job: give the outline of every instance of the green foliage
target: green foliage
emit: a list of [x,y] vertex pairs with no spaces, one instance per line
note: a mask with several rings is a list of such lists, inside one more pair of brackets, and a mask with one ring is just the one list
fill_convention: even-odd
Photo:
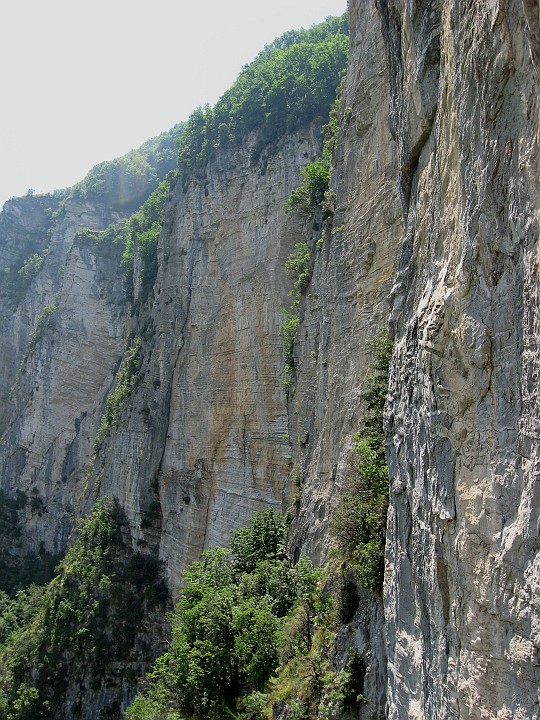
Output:
[[138,696],[126,713],[130,720],[183,717],[208,718],[238,717],[246,719],[260,717],[266,700],[265,689],[278,664],[283,640],[283,617],[290,611],[312,581],[313,569],[305,559],[294,569],[284,551],[285,524],[282,517],[270,509],[255,514],[247,527],[233,532],[230,550],[212,547],[204,553],[202,560],[191,564],[184,574],[184,586],[172,619],[172,637],[169,651],[160,657],[148,677],[147,692]]
[[285,554],[284,545],[286,529],[285,522],[282,516],[271,509],[253,514],[248,526],[234,531],[231,535],[230,547],[240,571],[249,573],[253,572],[262,561],[269,560],[276,560]]
[[368,408],[362,426],[362,431],[355,436],[356,463],[349,479],[348,486],[330,523],[338,547],[359,581],[366,587],[373,589],[382,587],[384,568],[384,555],[386,520],[388,505],[388,471],[385,455],[383,421],[384,404],[388,388],[388,375],[392,349],[392,344],[385,331],[381,332],[368,343],[375,354],[372,366],[374,373],[366,376],[363,397]]
[[283,388],[288,393],[291,387],[294,368],[294,343],[299,322],[299,316],[290,310],[282,309],[280,312],[283,319],[278,327],[278,333],[282,341],[283,347],[283,354],[285,366],[282,381]]
[[335,675],[331,670],[330,658],[335,638],[333,600],[325,590],[325,572],[311,569],[305,575],[299,602],[287,618],[284,630],[286,638],[282,653],[281,664],[276,677],[271,681],[269,689],[269,701],[280,707],[286,705],[289,717],[299,720],[310,720],[317,717],[320,704],[326,688],[334,681]]
[[165,206],[169,196],[172,179],[169,175],[165,180],[162,181],[145,202],[122,226],[122,236],[125,247],[122,259],[122,264],[128,276],[132,279],[134,272],[134,264],[137,259],[140,264],[140,291],[138,300],[139,304],[144,302],[152,291],[157,273],[157,244],[160,231],[163,223]]
[[30,335],[29,338],[27,354],[33,351],[45,334],[53,330],[54,326],[54,316],[57,310],[57,305],[53,303],[50,303],[45,305],[37,319],[36,327]]
[[294,298],[294,306],[298,305],[300,300],[301,295],[305,292],[311,278],[311,252],[307,242],[296,242],[294,252],[289,255],[285,262],[285,269],[288,276],[293,282],[293,287],[289,294]]
[[363,694],[364,685],[365,661],[358,654],[353,653],[344,669],[340,672],[333,669],[328,669],[322,679],[319,704],[317,710],[317,719],[322,720],[331,720],[337,717],[343,717],[344,714],[353,712],[367,700]]
[[389,368],[393,349],[393,345],[385,330],[380,332],[367,342],[373,354],[372,371],[365,379],[362,398],[366,402],[367,412],[363,419],[362,436],[370,438],[376,452],[384,455],[384,438],[383,419],[384,407],[388,390],[389,374]]
[[55,314],[58,308],[57,303],[48,303],[43,308],[37,319],[34,329],[29,336],[27,349],[23,357],[17,376],[18,380],[30,355],[46,335],[51,333],[54,329],[55,325]]
[[46,254],[46,250],[41,253],[35,253],[26,259],[23,265],[19,270],[18,273],[20,280],[25,286],[25,288],[29,287],[32,280],[37,274],[41,268]]
[[[333,213],[335,195],[329,189],[332,172],[332,163],[337,143],[341,86],[337,89],[338,97],[330,106],[329,121],[323,128],[324,139],[322,156],[307,165],[301,172],[302,181],[299,187],[291,193],[285,204],[287,211],[293,211],[312,216],[322,207],[323,219]],[[278,332],[282,340],[285,365],[282,381],[282,385],[288,395],[291,388],[294,370],[294,343],[299,322],[299,317],[293,310],[299,306],[301,297],[308,287],[312,272],[311,250],[307,242],[295,243],[295,248],[285,261],[285,269],[293,284],[290,294],[293,298],[292,310],[280,310],[283,318],[278,328]],[[315,247],[319,248],[322,244],[318,243]]]
[[152,292],[158,270],[157,247],[159,235],[163,224],[165,208],[174,178],[174,173],[169,173],[157,186],[142,205],[127,219],[102,231],[83,229],[76,232],[74,241],[78,243],[91,243],[96,251],[102,255],[118,256],[118,251],[113,248],[120,248],[122,252],[121,265],[127,281],[126,283],[128,296],[133,296],[135,282],[138,286],[137,300],[132,306],[137,309],[145,302]]
[[313,214],[316,209],[322,202],[328,189],[331,175],[331,168],[329,160],[325,158],[320,158],[307,165],[301,172],[302,182],[298,188],[293,191],[286,202],[286,206],[287,210],[300,212],[309,215]]
[[214,108],[206,106],[195,111],[188,122],[179,144],[179,171],[185,179],[192,170],[202,165],[218,147],[238,144],[250,131],[258,131],[260,145],[276,140],[286,132],[296,129],[317,116],[327,116],[346,63],[348,51],[347,25],[346,18],[332,18],[310,30],[302,30],[286,34],[264,49],[250,65],[246,66],[232,87],[223,95]]
[[11,600],[0,594],[0,629],[3,643],[0,647],[0,707],[4,706],[4,717],[14,720],[46,718],[51,716],[51,708],[61,708],[69,682],[89,676],[98,686],[111,664],[129,662],[145,613],[166,602],[167,592],[159,578],[159,566],[152,558],[135,554],[123,546],[121,538],[121,513],[111,501],[103,499],[97,502],[93,514],[80,524],[78,538],[59,566],[57,575],[48,586],[21,591]]
[[[303,589],[298,592],[300,600],[286,619],[284,627],[285,640],[282,651],[280,667],[270,682],[267,697],[267,708],[273,704],[282,714],[285,706],[287,717],[297,720],[327,720],[352,716],[366,700],[364,694],[365,659],[354,651],[351,652],[344,667],[336,667],[336,647],[337,633],[340,627],[338,620],[332,588],[335,578],[329,575],[329,567],[326,571],[306,567],[303,574]],[[302,558],[298,565],[306,563]]]
[[329,187],[333,169],[332,164],[337,145],[339,122],[340,97],[342,86],[337,89],[338,97],[334,101],[330,109],[328,122],[323,128],[324,143],[322,157],[316,159],[307,165],[301,172],[302,181],[298,188],[294,190],[286,201],[285,206],[288,212],[294,211],[310,216],[314,215],[318,208],[322,206],[324,218],[333,213],[333,204],[334,194],[329,192]]
[[268,698],[267,694],[258,691],[254,691],[248,695],[244,696],[239,700],[238,705],[239,712],[237,716],[237,720],[264,720],[268,716],[265,711],[268,709]]
[[116,377],[115,389],[108,396],[104,412],[99,429],[94,442],[94,453],[98,452],[109,430],[117,426],[129,398],[138,384],[140,378],[139,373],[141,362],[141,349],[140,340],[137,338],[132,346],[128,348],[124,356]]
[[11,596],[0,590],[0,651],[7,646],[33,617],[42,600],[44,592],[44,587],[35,585],[31,585],[18,591]]
[[[54,213],[59,204],[57,199],[50,194],[13,199],[12,203],[18,211],[0,213],[0,235],[3,239],[7,253],[4,257],[4,262],[9,258],[9,266],[0,271],[0,292],[4,299],[14,303],[18,302],[23,298],[40,268],[49,247]],[[32,222],[24,221],[30,217]]]
[[96,165],[83,180],[72,188],[71,193],[76,198],[104,201],[114,209],[134,209],[142,203],[157,186],[160,180],[169,172],[176,168],[177,144],[185,125],[181,123],[161,135],[146,142],[138,150],[132,150],[122,157]]

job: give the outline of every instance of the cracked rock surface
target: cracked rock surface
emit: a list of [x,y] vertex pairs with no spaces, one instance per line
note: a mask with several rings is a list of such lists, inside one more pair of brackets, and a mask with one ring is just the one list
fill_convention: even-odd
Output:
[[[405,227],[402,260],[393,294],[392,321],[396,342],[387,417],[391,488],[385,593],[390,718],[538,718],[540,627],[539,564],[538,323],[539,93],[530,3],[380,2],[390,63],[396,70],[392,107],[395,129],[405,153],[436,105],[428,137],[424,137],[404,205]],[[427,81],[419,59],[427,56],[436,39],[439,49]]]

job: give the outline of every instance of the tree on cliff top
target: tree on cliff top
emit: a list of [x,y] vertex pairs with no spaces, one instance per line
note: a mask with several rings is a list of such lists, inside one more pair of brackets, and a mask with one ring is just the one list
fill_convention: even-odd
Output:
[[309,30],[291,31],[264,48],[252,63],[244,67],[239,77],[213,108],[208,106],[196,110],[189,119],[179,143],[179,171],[185,179],[190,171],[204,163],[218,147],[238,145],[249,132],[257,130],[260,144],[274,142],[286,132],[295,130],[316,117],[327,118],[336,93],[336,89],[345,70],[348,54],[347,19],[345,15],[339,18],[331,18]]

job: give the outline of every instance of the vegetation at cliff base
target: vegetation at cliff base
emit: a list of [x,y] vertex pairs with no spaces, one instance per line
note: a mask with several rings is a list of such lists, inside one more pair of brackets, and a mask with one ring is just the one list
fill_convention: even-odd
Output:
[[[191,564],[184,574],[184,586],[172,618],[172,635],[167,652],[159,658],[145,681],[145,690],[139,694],[127,712],[128,720],[149,720],[158,717],[170,719],[179,717],[252,719],[266,717],[272,702],[270,687],[287,642],[311,644],[308,637],[314,631],[312,614],[306,620],[304,604],[312,602],[322,575],[304,558],[295,567],[285,551],[285,524],[282,516],[270,509],[255,514],[247,527],[233,532],[229,549],[214,547],[206,551],[200,561]],[[292,622],[300,636],[294,642],[286,629]],[[289,646],[288,652],[295,654],[296,650]]]
[[325,572],[312,566],[309,560],[302,556],[295,566],[285,549],[285,524],[282,516],[269,509],[253,515],[248,526],[233,532],[229,549],[214,547],[206,551],[200,561],[191,564],[184,574],[184,586],[172,617],[172,633],[166,653],[159,657],[126,715],[129,720],[176,720],[180,719],[211,720],[226,718],[238,720],[270,720],[275,710],[287,708],[287,717],[303,720],[337,717],[364,702],[363,688],[366,665],[363,658],[352,651],[341,670],[332,661],[338,624],[333,593],[328,587]]
[[148,612],[159,608],[163,611],[169,595],[159,576],[159,565],[152,557],[134,553],[123,544],[121,530],[123,519],[119,509],[111,500],[103,499],[97,503],[93,514],[80,523],[78,538],[58,567],[56,576],[48,585],[20,590],[12,597],[0,592],[0,717],[9,720],[32,720],[58,717],[58,710],[62,708],[69,685],[78,683],[81,689],[90,682],[90,690],[97,691],[103,681],[114,687],[115,682],[122,682],[122,677],[114,677],[113,666],[121,667],[122,676],[130,664],[135,663],[139,668],[144,661],[136,644],[136,637],[144,628],[144,618]]

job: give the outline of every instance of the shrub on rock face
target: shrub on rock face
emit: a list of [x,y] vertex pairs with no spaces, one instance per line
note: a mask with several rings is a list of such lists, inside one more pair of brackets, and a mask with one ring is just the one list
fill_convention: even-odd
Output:
[[340,551],[348,561],[359,581],[367,588],[375,589],[382,587],[384,568],[384,556],[386,521],[388,505],[388,471],[385,454],[383,422],[384,405],[388,387],[388,377],[392,348],[392,344],[385,332],[381,332],[369,342],[375,356],[372,366],[373,374],[366,376],[363,398],[366,403],[366,412],[362,425],[362,431],[355,436],[355,462],[348,479],[348,485],[332,518],[330,525]]

